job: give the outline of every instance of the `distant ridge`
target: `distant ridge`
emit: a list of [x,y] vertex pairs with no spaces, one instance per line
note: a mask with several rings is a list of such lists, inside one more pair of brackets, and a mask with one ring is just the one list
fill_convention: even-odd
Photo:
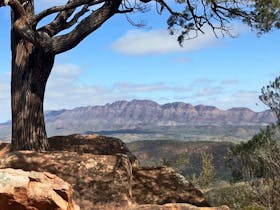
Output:
[[[260,112],[255,112],[248,108],[240,107],[236,107],[226,110],[221,110],[214,106],[202,105],[198,105],[194,106],[188,103],[181,102],[167,103],[162,105],[150,100],[137,100],[127,101],[121,100],[123,101],[117,101],[113,103],[108,103],[104,105],[79,107],[69,110],[66,109],[50,111],[45,111],[45,119],[47,124],[56,123],[56,124],[63,123],[78,124],[83,123],[102,126],[106,125],[101,129],[105,129],[109,125],[120,125],[125,126],[122,128],[129,128],[139,124],[168,125],[172,124],[175,125],[209,125],[213,124],[220,125],[265,125],[275,121],[274,115],[268,110]],[[0,125],[9,125],[12,121],[8,121]]]
[[149,125],[149,124],[162,126],[167,125],[210,125],[214,124],[219,125],[264,125],[275,121],[275,118],[269,110],[261,112],[255,112],[247,108],[233,108],[226,110],[221,110],[214,106],[199,105],[195,106],[188,103],[179,102],[169,103],[161,105],[153,101],[147,100],[134,100],[130,101],[118,101],[113,103],[109,103],[103,106],[94,106],[78,107],[71,110],[47,111],[45,119],[48,124],[54,123],[58,126],[70,126],[74,124],[88,124],[102,130],[110,128],[119,127],[123,129],[134,128],[140,125]]
[[[275,117],[269,110],[261,112],[255,112],[247,108],[233,108],[226,110],[221,110],[214,106],[198,105],[194,106],[188,103],[179,102],[167,103],[162,105],[150,100],[134,100],[130,101],[118,101],[101,106],[94,106],[78,107],[71,110],[61,109],[63,110],[49,111],[45,111],[45,117],[48,133],[52,135],[75,133],[79,133],[107,131],[113,132],[121,130],[122,132],[126,130],[141,132],[144,130],[154,131],[159,129],[164,131],[163,127],[172,127],[211,126],[216,126],[220,127],[231,126],[256,126],[260,127],[275,121]],[[4,124],[0,124],[0,131],[8,127],[9,123]]]

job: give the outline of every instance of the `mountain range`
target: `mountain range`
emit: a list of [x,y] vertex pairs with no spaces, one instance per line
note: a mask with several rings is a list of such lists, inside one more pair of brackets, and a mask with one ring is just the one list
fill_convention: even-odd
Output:
[[[199,128],[194,134],[204,134],[204,131],[212,127],[219,131],[222,135],[224,128],[230,128],[234,133],[234,128],[250,129],[257,130],[261,127],[275,121],[275,118],[271,111],[255,112],[247,108],[233,108],[226,110],[221,110],[214,106],[199,105],[195,106],[187,103],[179,102],[169,103],[161,105],[153,101],[147,100],[133,100],[131,101],[118,101],[113,103],[109,103],[103,106],[94,106],[78,107],[71,110],[64,109],[55,111],[45,111],[45,119],[47,126],[48,135],[59,135],[73,133],[89,133],[93,132],[107,135],[120,134],[150,134],[163,133],[167,134],[174,130],[175,133],[182,132],[186,135],[194,132],[186,132],[192,128]],[[0,138],[7,138],[6,133],[10,123],[0,124]]]

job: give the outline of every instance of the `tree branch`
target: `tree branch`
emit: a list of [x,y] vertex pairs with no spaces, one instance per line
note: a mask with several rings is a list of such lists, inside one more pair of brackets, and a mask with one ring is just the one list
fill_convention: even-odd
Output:
[[57,34],[62,31],[71,27],[78,22],[79,18],[89,11],[88,6],[89,5],[84,5],[84,6],[80,11],[75,14],[73,18],[69,21],[67,21],[70,16],[74,13],[75,9],[64,11],[58,14],[56,18],[50,23],[46,25],[39,29],[37,30],[45,32],[51,37],[55,36]]
[[51,14],[55,13],[72,9],[74,9],[80,6],[87,4],[91,6],[97,4],[104,2],[104,0],[74,0],[72,1],[67,1],[69,2],[65,5],[59,6],[55,6],[45,10],[36,15],[33,21],[33,25],[35,25],[36,26],[41,20],[47,16],[51,15]]
[[122,1],[123,0],[112,0],[110,1],[106,1],[106,2],[103,6],[98,9],[94,11],[88,16],[81,21],[72,31],[67,34],[55,37],[52,38],[53,42],[53,49],[56,54],[58,54],[67,51],[71,49],[77,45],[85,38],[91,33],[97,29],[105,22],[111,17],[115,14],[118,13],[118,9]]

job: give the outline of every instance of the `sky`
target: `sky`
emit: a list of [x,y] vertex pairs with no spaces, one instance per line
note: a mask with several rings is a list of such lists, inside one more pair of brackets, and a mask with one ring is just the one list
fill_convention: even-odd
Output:
[[[168,34],[165,14],[160,16],[153,10],[144,14],[132,14],[130,17],[137,22],[143,20],[146,26],[141,28],[137,28],[130,24],[124,15],[116,15],[88,37],[75,48],[56,57],[55,64],[47,85],[44,106],[45,110],[69,109],[80,106],[101,105],[119,100],[147,99],[156,101],[160,104],[178,101],[189,103],[196,105],[200,104],[216,106],[221,109],[228,109],[234,107],[246,107],[256,111],[267,109],[258,98],[261,88],[278,76],[280,72],[279,48],[280,44],[280,31],[273,31],[259,37],[245,26],[237,23],[233,25],[236,38],[224,37],[216,38],[212,32],[206,28],[206,33],[195,39],[185,41],[184,47],[180,47],[175,37]],[[1,123],[11,118],[10,109],[10,85],[11,63],[10,38],[10,12],[8,8],[0,8],[0,119]],[[38,11],[53,5],[65,2],[64,0],[55,1],[43,0],[35,5]]]

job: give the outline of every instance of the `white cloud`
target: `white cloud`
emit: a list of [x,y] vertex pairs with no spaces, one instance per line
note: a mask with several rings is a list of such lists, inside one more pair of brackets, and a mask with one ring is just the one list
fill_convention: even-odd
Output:
[[178,57],[174,59],[174,62],[177,63],[191,63],[192,61],[192,59],[187,57]]
[[221,98],[216,101],[218,107],[223,107],[221,108],[228,109],[234,107],[246,107],[251,109],[255,111],[261,111],[267,109],[268,109],[259,99],[260,92],[256,91],[236,91],[236,92],[227,97]]
[[214,82],[213,80],[206,78],[199,78],[197,79],[193,82],[192,83],[193,86],[199,86],[197,87],[202,86],[207,86],[207,87]]
[[124,82],[122,83],[118,83],[114,85],[114,89],[117,89],[118,91],[125,92],[134,92],[132,93],[139,92],[145,93],[152,92],[162,91],[179,92],[187,92],[191,91],[191,88],[187,86],[171,86],[167,85],[164,83],[144,84],[135,84],[128,82]]
[[177,41],[177,35],[170,36],[167,30],[155,30],[145,31],[135,30],[131,30],[114,42],[111,47],[114,51],[125,54],[135,55],[152,54],[163,54],[175,52],[185,52],[192,51],[204,48],[216,44],[217,40],[213,33],[206,31],[205,35],[201,35],[194,39],[190,40],[186,40],[183,47],[180,47]]
[[80,74],[82,73],[81,69],[77,66],[73,64],[59,64],[55,65],[47,85],[46,94],[45,104],[46,109],[50,109],[69,108],[73,107],[78,106],[88,105],[98,102],[98,97],[99,99],[110,92],[108,88],[91,85],[88,85],[80,83],[79,78]]
[[235,85],[239,83],[238,80],[224,80],[220,83],[223,85]]
[[224,91],[224,88],[220,87],[206,87],[208,88],[203,88],[198,91],[194,96],[195,97],[203,97],[207,96],[207,97],[211,96],[215,96],[222,95]]

